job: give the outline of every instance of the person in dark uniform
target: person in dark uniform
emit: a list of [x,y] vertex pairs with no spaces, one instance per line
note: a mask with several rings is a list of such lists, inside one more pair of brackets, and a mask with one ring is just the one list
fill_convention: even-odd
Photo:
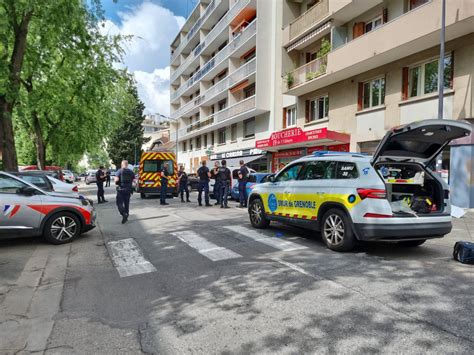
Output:
[[238,172],[238,179],[239,199],[240,205],[239,207],[243,208],[247,207],[247,195],[246,186],[248,179],[249,171],[245,164],[244,160],[240,160],[240,168]]
[[105,186],[108,187],[110,187],[111,181],[111,173],[110,169],[107,169],[106,176],[106,182]]
[[105,200],[104,193],[104,182],[106,179],[106,175],[104,171],[104,167],[100,166],[95,175],[96,179],[97,189],[98,187],[97,194],[98,204],[109,202]]
[[216,201],[215,205],[220,205],[221,203],[221,182],[219,174],[219,163],[217,160],[214,164],[214,167],[211,172],[211,177],[215,179],[215,182],[213,191]]
[[184,193],[186,193],[186,202],[191,202],[189,198],[188,181],[188,177],[185,171],[184,170],[184,166],[180,166],[180,169],[178,173],[179,187],[179,193],[181,197],[181,202],[183,203],[185,202],[184,197]]
[[117,186],[117,191],[116,202],[119,212],[122,216],[122,224],[126,223],[128,219],[129,213],[129,206],[131,194],[133,193],[133,180],[135,179],[135,175],[132,170],[128,169],[128,161],[124,159],[121,163],[121,168],[117,171],[114,179]]
[[226,160],[222,160],[220,168],[218,173],[220,181],[221,187],[220,195],[221,197],[221,208],[229,208],[228,205],[228,199],[229,191],[231,183],[231,173],[230,169],[227,168],[226,164]]
[[168,205],[170,204],[166,202],[167,189],[168,185],[169,173],[168,164],[164,164],[164,166],[161,172],[161,182],[160,201],[160,205]]
[[198,192],[198,200],[199,206],[202,206],[202,192],[204,191],[205,206],[210,207],[208,206],[212,206],[209,202],[209,180],[211,176],[211,175],[210,171],[206,165],[206,161],[204,159],[202,162],[202,166],[198,169],[197,173],[199,177]]

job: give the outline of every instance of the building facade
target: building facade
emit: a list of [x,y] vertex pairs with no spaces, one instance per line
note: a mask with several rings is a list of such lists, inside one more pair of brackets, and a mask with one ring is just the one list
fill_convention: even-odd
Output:
[[[289,160],[315,150],[348,150],[372,153],[380,140],[389,128],[419,120],[437,118],[438,99],[437,95],[439,44],[441,16],[441,0],[283,0],[282,21],[282,50],[283,94],[290,95],[292,99],[285,98],[280,116],[276,117],[275,131],[268,133],[266,139],[257,141],[255,146],[272,152],[272,166],[274,170]],[[446,10],[446,40],[444,86],[444,119],[464,119],[474,116],[474,82],[472,78],[474,71],[474,2],[467,0],[448,0]],[[444,169],[449,164],[445,158]]]
[[281,36],[282,2],[267,0],[200,0],[188,18],[183,27],[171,46],[171,88],[170,92],[171,106],[170,115],[172,119],[178,120],[178,162],[190,172],[196,171],[202,160],[226,158],[229,165],[237,164],[237,160],[243,159],[260,170],[268,169],[266,157],[263,152],[255,147],[255,142],[274,130],[274,108],[281,108]]

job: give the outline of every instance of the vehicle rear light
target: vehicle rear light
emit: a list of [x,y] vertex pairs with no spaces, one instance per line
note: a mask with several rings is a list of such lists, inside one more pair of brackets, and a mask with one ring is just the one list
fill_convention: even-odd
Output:
[[72,190],[72,191],[77,192],[78,192],[78,186],[74,186]]
[[359,196],[362,200],[366,198],[381,199],[386,199],[386,191],[383,189],[378,189],[362,188],[358,188],[357,191],[359,195]]
[[394,215],[389,215],[374,213],[367,213],[363,215],[365,216],[363,217],[368,218],[392,218],[393,216]]

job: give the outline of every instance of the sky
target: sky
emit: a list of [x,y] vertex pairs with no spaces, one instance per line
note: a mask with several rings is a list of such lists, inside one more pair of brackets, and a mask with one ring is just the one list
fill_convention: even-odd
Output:
[[198,0],[102,0],[106,19],[102,31],[107,34],[133,35],[133,39],[126,46],[126,54],[124,58],[124,64],[135,77],[137,84],[138,93],[146,108],[144,113],[157,113],[169,116],[169,77],[170,45],[184,23],[185,19],[194,7]]

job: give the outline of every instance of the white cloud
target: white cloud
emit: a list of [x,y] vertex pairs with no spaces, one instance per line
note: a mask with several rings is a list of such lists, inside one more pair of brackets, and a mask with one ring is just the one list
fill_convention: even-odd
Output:
[[123,62],[135,76],[138,86],[139,94],[146,107],[146,111],[150,113],[161,113],[167,115],[169,111],[169,74],[170,44],[186,20],[182,17],[174,15],[171,11],[157,4],[146,1],[140,5],[118,13],[121,23],[117,24],[107,20],[101,32],[112,35],[118,34],[134,36],[125,46],[126,52]]

